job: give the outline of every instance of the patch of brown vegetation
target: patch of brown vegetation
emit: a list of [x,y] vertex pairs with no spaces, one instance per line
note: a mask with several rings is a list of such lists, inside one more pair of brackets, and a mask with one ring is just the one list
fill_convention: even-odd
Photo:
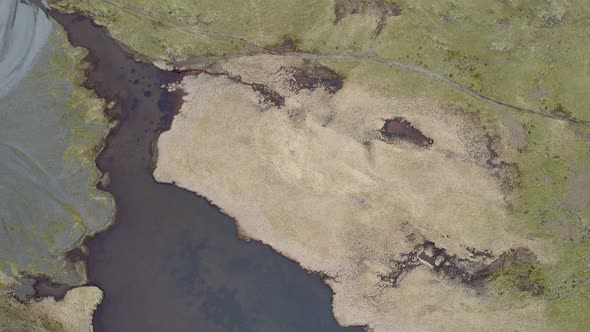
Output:
[[269,48],[271,52],[279,52],[277,53],[286,52],[295,52],[299,50],[299,45],[301,44],[301,40],[299,38],[292,36],[288,35],[284,35],[281,42]]
[[380,16],[375,35],[379,35],[384,27],[388,17],[396,16],[400,16],[402,12],[401,8],[394,2],[386,0],[335,0],[334,8],[335,18],[335,23],[340,22],[345,17],[349,15],[365,13],[371,11],[375,12]]
[[[463,284],[474,289],[480,293],[484,292],[489,278],[498,271],[516,264],[531,264],[537,262],[537,257],[531,250],[525,247],[513,248],[503,253],[496,259],[487,264],[485,260],[493,258],[493,254],[482,251],[474,251],[478,257],[482,257],[485,259],[468,259],[449,254],[446,249],[438,247],[431,240],[416,245],[412,251],[401,254],[399,259],[394,259],[390,262],[391,270],[388,274],[380,275],[383,287],[398,287],[403,278],[412,270],[421,265],[426,266],[443,278]],[[534,295],[542,295],[543,288],[529,279],[527,275],[523,275],[515,286],[521,291],[527,291]]]
[[262,99],[265,103],[273,105],[277,107],[282,107],[285,103],[285,98],[277,92],[271,89],[267,86],[263,84],[256,83],[252,83],[248,85],[250,85],[254,91],[255,91],[260,95]]
[[343,77],[333,70],[324,66],[305,66],[301,67],[284,68],[285,70],[291,74],[292,80],[292,86],[294,91],[306,90],[313,91],[320,87],[330,93],[334,94],[342,88],[343,84]]
[[180,77],[183,78],[189,76],[195,76],[199,75],[204,74],[212,76],[223,76],[227,77],[233,81],[237,83],[245,85],[251,87],[254,91],[258,93],[261,98],[261,102],[265,104],[280,107],[284,106],[285,102],[285,98],[280,94],[267,86],[268,85],[253,82],[253,83],[243,81],[241,76],[237,75],[231,75],[226,72],[219,72],[203,70],[190,70],[181,73]]
[[417,129],[408,121],[400,117],[386,120],[383,127],[380,132],[388,143],[394,143],[399,140],[405,140],[422,147],[427,147],[433,144],[434,141],[430,138],[424,135],[421,131]]

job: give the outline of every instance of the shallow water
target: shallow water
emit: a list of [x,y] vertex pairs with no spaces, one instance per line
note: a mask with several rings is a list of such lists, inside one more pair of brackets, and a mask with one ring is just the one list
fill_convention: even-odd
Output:
[[387,138],[391,140],[401,139],[412,143],[419,146],[426,147],[432,145],[433,141],[432,139],[424,135],[421,131],[414,127],[411,123],[404,119],[400,118],[396,118],[387,120],[386,119],[383,127],[380,132]]
[[[77,156],[67,155],[67,151],[74,145],[76,151],[90,151],[106,134],[107,124],[99,118],[89,119],[84,118],[87,113],[84,106],[71,101],[74,88],[70,79],[77,65],[71,54],[72,49],[64,47],[67,42],[63,32],[41,11],[25,2],[1,0],[0,5],[0,21],[6,19],[7,14],[13,15],[9,22],[5,20],[0,30],[2,34],[0,45],[0,90],[10,88],[6,95],[0,97],[0,270],[10,276],[12,265],[26,275],[47,274],[57,281],[74,285],[83,282],[83,277],[60,255],[75,244],[87,233],[103,227],[109,220],[113,206],[107,195],[94,188],[98,175],[92,162],[84,164]],[[43,38],[48,38],[44,44],[37,45]],[[45,30],[37,31],[40,27],[35,21],[42,25]],[[35,59],[29,64],[30,55]]]
[[36,57],[48,39],[53,30],[52,23],[41,9],[31,4],[26,0],[1,0],[0,6],[0,98],[4,96],[21,80],[25,77],[33,65]]
[[94,26],[89,19],[53,12],[53,16],[66,27],[73,44],[89,48],[94,69],[88,73],[88,85],[105,98],[118,101],[110,115],[120,119],[120,126],[110,134],[105,149],[98,159],[99,168],[110,175],[111,181],[104,189],[113,194],[117,208],[115,223],[109,229],[86,242],[90,253],[87,258],[90,283],[99,286],[106,294],[96,313],[94,323],[97,331],[323,331],[362,330],[358,328],[345,329],[337,325],[331,311],[331,293],[318,276],[306,273],[295,263],[281,256],[265,245],[238,239],[234,222],[201,197],[171,185],[155,183],[151,172],[152,144],[161,130],[169,128],[174,112],[178,109],[180,96],[162,91],[160,86],[178,79],[179,75],[161,71],[152,65],[129,59],[103,30]]

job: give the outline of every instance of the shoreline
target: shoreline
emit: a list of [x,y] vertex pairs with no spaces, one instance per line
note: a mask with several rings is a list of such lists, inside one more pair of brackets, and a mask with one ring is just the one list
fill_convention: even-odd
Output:
[[[550,144],[543,141],[543,135],[556,135],[557,137],[561,137],[561,133],[558,128],[554,128],[550,131],[546,131],[550,134],[543,133],[543,129],[548,117],[550,121],[562,123],[563,122],[568,126],[574,127],[576,126],[580,127],[588,123],[584,119],[580,125],[578,119],[583,119],[583,114],[577,114],[577,109],[573,109],[573,106],[567,110],[572,111],[572,108],[574,113],[569,113],[553,112],[557,110],[547,110],[547,107],[545,107],[546,112],[539,108],[540,113],[535,111],[538,109],[534,106],[527,107],[528,104],[526,103],[522,105],[523,109],[519,109],[518,105],[520,105],[509,98],[501,98],[505,96],[500,93],[497,100],[495,99],[491,99],[492,103],[489,103],[489,99],[486,107],[496,105],[500,101],[499,105],[499,109],[491,111],[492,114],[496,114],[498,110],[502,110],[500,111],[507,114],[512,114],[518,117],[518,121],[517,126],[522,126],[522,130],[528,129],[528,135],[525,131],[524,133],[526,136],[525,138],[534,144],[529,144],[528,149],[532,151],[537,151],[531,146],[536,143],[535,141],[540,139],[540,146],[546,146],[546,149],[551,150],[551,149],[556,150],[555,146],[559,146],[556,144]],[[526,208],[525,214],[529,214],[529,205],[531,206],[530,210],[533,212],[532,215],[537,216],[535,211],[540,209],[536,204],[536,200],[537,196],[535,196],[536,193],[525,192],[526,194],[530,194],[532,198],[524,200],[520,207]],[[525,226],[530,226],[526,231],[537,232],[543,232],[547,225],[537,225],[536,221],[533,221],[534,217],[529,218],[525,216],[520,216],[524,223],[529,223]],[[519,164],[522,163],[525,167],[530,164],[536,162],[533,155],[533,160],[527,159],[523,157],[526,151],[525,149],[521,150],[519,149],[518,154],[510,158],[516,158],[513,160],[518,160]],[[557,282],[550,278],[550,281],[546,283],[548,289],[554,288],[548,292],[553,292],[553,296],[558,293],[557,298],[560,298],[561,291],[558,289],[561,289]],[[535,182],[529,179],[537,174],[529,169],[528,168],[528,173],[523,174],[523,182],[530,184]],[[157,138],[152,143],[152,150],[154,153],[152,157],[152,161],[150,164],[151,173],[153,173],[153,168],[155,167],[154,158],[158,157],[156,149],[155,150],[154,145],[157,145]],[[542,263],[546,266],[542,266],[543,272],[542,270],[541,275],[545,274],[552,277],[551,278],[555,277],[556,281],[558,276],[554,272],[547,270],[548,266],[546,261]],[[573,302],[573,304],[567,303],[566,304],[567,311],[573,312],[584,311],[576,307],[576,302]],[[571,155],[566,155],[571,151],[568,149],[562,148],[562,150],[566,150],[566,153],[554,152],[556,156],[565,156],[567,160],[572,159]],[[506,291],[510,293],[508,289],[514,285],[508,283],[508,286],[501,284],[496,285],[502,292]],[[240,230],[240,228],[236,220],[232,218],[238,230],[237,232],[238,237],[243,238],[247,238],[247,236],[244,236]],[[556,168],[555,167],[557,175],[565,175],[569,176],[570,174],[566,167],[566,171]],[[201,199],[205,199],[216,208],[220,211],[224,212],[220,207],[212,203],[209,199],[198,194],[195,195]],[[308,51],[312,53],[307,53],[307,56],[311,59],[317,59],[317,54],[313,53],[314,51]],[[199,60],[204,58],[206,61],[210,60],[215,57],[204,56],[203,58],[197,58],[196,62],[199,64],[203,62]],[[231,55],[226,56],[225,55],[217,57],[217,58],[221,59],[237,57],[241,56]],[[324,58],[323,62],[329,62],[332,55],[328,54]],[[570,268],[566,265],[566,271],[573,270],[572,274],[580,269]],[[574,278],[574,274],[571,275],[575,283],[576,278],[581,281],[579,272]],[[490,117],[489,116],[488,111],[481,112],[488,115],[488,119],[485,121],[492,121],[494,116]],[[342,59],[342,63],[348,61],[352,63],[354,61],[351,57],[346,59]],[[441,80],[445,82],[452,78],[455,73],[451,73],[449,79],[445,76],[443,80]],[[162,65],[160,62],[159,66],[163,68],[171,69],[169,65]],[[560,306],[558,309],[554,302],[552,310],[562,310]],[[487,94],[483,93],[480,97],[486,98],[486,96],[491,96],[495,94]],[[300,266],[298,262],[288,257],[286,258]],[[105,24],[110,27],[112,23],[107,19]],[[327,279],[321,277],[324,284],[327,284]],[[534,128],[539,125],[543,128],[539,129],[531,129],[531,127]],[[129,40],[124,38],[126,33],[123,33],[121,40]],[[553,171],[552,165],[548,165],[549,171]],[[556,222],[557,223],[556,228],[561,227],[567,227],[565,226],[560,226],[560,224]],[[503,105],[502,100],[506,100],[507,105]],[[550,234],[545,238],[553,239]],[[529,176],[528,180],[524,178],[525,174]],[[386,65],[388,64],[377,61],[382,65]],[[482,88],[479,86],[473,91],[479,91],[478,88]],[[535,153],[527,153],[529,157]],[[485,101],[480,98],[475,97],[480,101]],[[583,235],[579,235],[577,238],[583,238]],[[396,67],[396,65],[388,65],[390,67]],[[574,315],[569,312],[568,317]],[[568,142],[573,141],[573,139],[569,138]],[[548,187],[547,191],[554,189]],[[468,96],[474,97],[472,94],[468,94]],[[472,105],[468,103],[470,110]],[[541,136],[539,136],[538,132],[542,132]],[[559,179],[554,181],[561,183]],[[261,242],[267,246],[272,247],[265,243]],[[439,71],[443,76],[447,74],[442,74],[442,71]],[[579,229],[572,226],[572,229]],[[567,257],[571,256],[567,252]],[[261,241],[254,240],[254,242],[259,242]],[[117,24],[113,23],[116,28]],[[513,111],[510,110],[511,106],[513,109]],[[561,188],[556,186],[558,190]],[[557,243],[563,244],[561,241]],[[120,42],[116,41],[115,42],[120,44]],[[436,74],[436,68],[434,68],[435,72]],[[558,239],[556,242],[562,240]],[[331,289],[332,293],[335,292]],[[338,54],[334,54],[334,55],[338,56]],[[514,107],[511,105],[517,105]],[[525,112],[519,112],[523,110]],[[539,160],[542,160],[539,156]],[[549,185],[546,182],[545,185]],[[274,248],[271,250],[275,251]],[[132,43],[128,45],[133,45]],[[376,60],[374,59],[369,61]],[[513,101],[511,104],[510,101]],[[564,313],[564,317],[566,316]],[[557,120],[559,121],[552,121]],[[527,180],[528,182],[524,181]],[[559,80],[556,81],[559,82]],[[525,143],[526,146],[526,140]],[[565,237],[565,235],[562,236]]]
[[[486,163],[493,155],[484,143],[487,131],[483,125],[469,117],[444,107],[434,99],[393,98],[374,93],[352,80],[332,85],[332,77],[320,85],[311,82],[322,82],[323,76],[300,79],[301,71],[322,75],[331,71],[293,58],[263,57],[220,64],[216,70],[227,74],[186,77],[181,86],[189,94],[171,129],[160,138],[156,179],[203,195],[235,220],[243,237],[264,243],[308,271],[324,271],[323,280],[335,293],[334,313],[341,325],[372,323],[392,329],[397,322],[432,328],[434,321],[420,318],[415,309],[401,310],[404,300],[408,308],[424,305],[414,297],[399,299],[417,292],[439,293],[443,297],[453,295],[457,305],[466,305],[482,324],[492,318],[481,311],[500,303],[500,298],[477,296],[489,292],[487,277],[502,266],[504,259],[527,263],[536,261],[535,254],[518,256],[511,248],[530,244],[517,234],[508,233],[500,184]],[[395,140],[383,133],[383,123],[394,116],[407,119],[430,146]],[[285,98],[285,105],[271,104],[262,94],[243,85],[242,81],[264,86]],[[430,298],[433,315],[439,316],[445,309]],[[447,192],[448,201],[441,202],[436,193],[441,190]],[[464,180],[457,183],[455,173],[462,174]],[[537,310],[535,305],[522,310]],[[306,84],[298,86],[298,78]],[[436,186],[439,191],[426,190]],[[473,138],[473,143],[462,138]]]
[[[82,85],[88,89],[92,90],[101,98],[105,99],[113,107],[105,113],[112,120],[117,120],[117,125],[112,128],[107,137],[103,148],[95,161],[102,173],[108,172],[112,180],[109,184],[102,186],[99,182],[98,188],[112,194],[116,200],[121,198],[113,191],[119,180],[112,177],[117,177],[116,173],[111,172],[110,166],[113,150],[119,148],[113,146],[113,138],[123,134],[122,129],[131,114],[121,111],[126,101],[120,98],[113,98],[109,93],[109,87],[105,87],[103,82],[96,81],[95,77],[100,70],[100,61],[91,48],[86,60],[91,64],[86,73],[86,82]],[[105,229],[85,237],[81,247],[87,249],[72,249],[77,252],[74,256],[85,261],[89,280],[87,284],[97,286],[104,290],[102,286],[93,279],[93,248],[117,227],[124,227],[118,221],[117,217],[121,212],[118,201],[114,219]],[[156,128],[153,138],[150,143],[151,148],[148,166],[152,164],[157,154],[157,150],[153,148],[160,134],[168,130],[182,103],[183,91],[178,91],[173,94],[158,86],[153,86],[150,93],[144,92],[147,99],[152,98],[153,88],[158,89],[165,94],[175,95],[175,101],[170,100],[165,103],[173,102],[167,106],[168,113],[164,114]],[[325,276],[320,273],[301,269],[300,264],[290,258],[285,257],[266,244],[256,240],[256,247],[262,245],[272,251],[272,254],[287,260],[292,264],[297,265],[302,272],[317,280],[326,290],[330,289],[330,299],[333,294],[331,289],[327,285]],[[181,191],[183,196],[193,196],[195,207],[199,200],[207,199],[186,190],[170,185],[156,182],[151,171],[149,172],[150,179],[154,184],[170,190]],[[75,17],[85,17],[81,15],[70,16],[53,10],[52,14],[68,31],[67,21]],[[168,78],[165,85],[176,82],[185,74],[179,71],[167,72],[161,74]],[[236,241],[250,243],[240,238],[236,221],[232,219],[233,230],[230,234]],[[73,37],[68,33],[68,38],[72,44],[81,47],[86,47],[80,42],[79,37]],[[99,29],[110,38],[108,31],[87,18],[83,18],[91,22],[92,26]],[[142,62],[135,59],[131,53],[125,56],[139,66],[143,66]],[[94,317],[95,324],[102,319],[97,318],[101,313],[101,303]],[[217,206],[209,204],[219,214],[224,213]],[[107,291],[104,297],[108,300],[109,295]],[[87,44],[92,41],[83,41]],[[330,309],[330,317],[333,317]]]

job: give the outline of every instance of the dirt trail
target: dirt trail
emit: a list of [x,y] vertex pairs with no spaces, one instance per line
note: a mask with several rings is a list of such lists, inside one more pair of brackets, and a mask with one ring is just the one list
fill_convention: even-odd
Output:
[[551,119],[565,121],[572,124],[577,124],[586,126],[590,125],[590,121],[576,118],[565,114],[548,112],[543,110],[534,110],[518,106],[481,94],[475,90],[450,79],[442,74],[421,66],[371,55],[339,53],[322,53],[289,51],[285,52],[273,50],[255,42],[239,36],[208,31],[194,27],[188,29],[162,16],[156,15],[128,4],[109,0],[100,0],[103,2],[119,8],[132,15],[172,27],[179,32],[193,35],[198,33],[202,37],[209,35],[236,39],[252,47],[253,52],[244,53],[221,56],[202,56],[191,58],[187,60],[169,63],[176,68],[224,60],[262,54],[275,54],[299,56],[309,60],[333,60],[358,61],[376,63],[409,71],[423,74],[431,78],[445,83],[454,89],[500,109],[507,108],[516,111],[540,116]]
[[235,54],[223,56],[201,57],[195,57],[187,60],[169,63],[176,68],[178,68],[215,62],[221,60],[232,59],[263,54],[273,54],[291,56],[299,56],[307,60],[325,60],[356,61],[376,63],[412,72],[423,74],[433,79],[447,84],[452,88],[488,104],[492,105],[500,110],[507,108],[518,112],[522,112],[547,118],[564,121],[573,124],[578,124],[586,126],[590,125],[590,121],[579,119],[560,113],[554,113],[546,111],[529,109],[507,103],[491,97],[486,96],[470,88],[448,78],[444,75],[424,67],[394,60],[386,59],[375,56],[368,55],[340,54],[336,53],[328,54],[305,52],[278,52],[269,50],[265,52],[242,54]]

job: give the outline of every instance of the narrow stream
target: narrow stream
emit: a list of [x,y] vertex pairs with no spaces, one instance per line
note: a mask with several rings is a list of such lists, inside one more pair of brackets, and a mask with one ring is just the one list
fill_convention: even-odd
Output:
[[169,128],[173,115],[180,105],[181,95],[163,91],[159,86],[177,80],[180,75],[160,70],[150,64],[133,60],[111,39],[105,30],[96,26],[88,18],[52,11],[51,15],[67,29],[71,43],[90,49],[89,61],[94,65],[88,72],[86,86],[96,91],[99,96],[117,103],[108,115],[119,120],[119,125],[108,137],[105,148],[97,160],[99,168],[110,175],[110,183],[103,188],[115,197],[117,209],[114,224],[107,230],[88,240],[89,255],[84,257],[78,253],[77,258],[87,260],[90,284],[97,285],[105,292],[105,298],[95,314],[94,323],[96,331],[318,331],[361,331],[361,328],[342,328],[336,323],[331,310],[331,293],[318,276],[306,273],[295,263],[281,256],[265,245],[238,239],[234,222],[203,198],[171,185],[155,183],[151,173],[152,145],[160,132]]

